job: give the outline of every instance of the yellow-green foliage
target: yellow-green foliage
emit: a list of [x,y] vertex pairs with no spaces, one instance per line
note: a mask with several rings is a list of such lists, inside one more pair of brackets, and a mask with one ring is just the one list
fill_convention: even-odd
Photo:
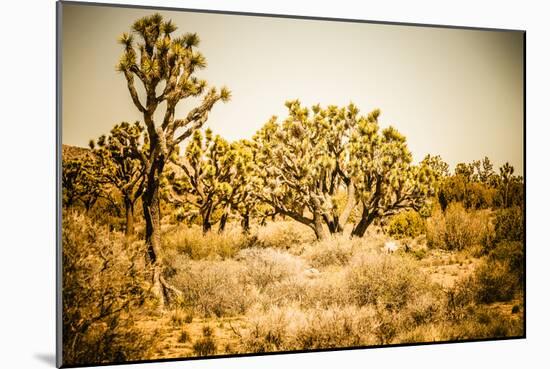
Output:
[[421,234],[425,233],[425,223],[421,216],[417,212],[413,210],[402,212],[392,217],[389,222],[388,227],[388,234],[397,239],[408,238],[415,238]]

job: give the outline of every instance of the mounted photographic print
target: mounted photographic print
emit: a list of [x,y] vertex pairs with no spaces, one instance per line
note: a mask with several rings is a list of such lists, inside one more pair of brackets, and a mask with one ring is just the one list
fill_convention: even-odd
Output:
[[60,2],[58,6],[58,175],[58,366],[68,367],[123,363],[488,340],[525,338],[525,121],[524,117],[525,31],[456,27],[146,7]]

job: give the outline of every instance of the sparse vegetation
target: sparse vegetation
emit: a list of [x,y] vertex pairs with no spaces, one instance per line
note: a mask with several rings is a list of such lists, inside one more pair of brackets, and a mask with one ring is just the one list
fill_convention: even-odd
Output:
[[[378,108],[363,116],[355,104],[304,107],[298,99],[286,102],[287,117],[270,119],[252,138],[230,142],[209,130],[201,130],[216,103],[230,101],[230,90],[211,88],[194,74],[206,66],[206,60],[198,50],[199,36],[190,32],[175,37],[176,26],[158,14],[138,19],[119,40],[124,50],[117,68],[124,76],[131,99],[144,121],[119,124],[91,144],[90,150],[63,147],[63,364],[94,364],[156,358],[296,350],[512,336],[523,335],[524,235],[523,180],[507,162],[496,173],[489,159],[457,164],[453,175],[441,157],[429,155],[415,162],[404,135],[394,128],[380,126]],[[176,105],[188,98],[197,105],[182,117],[176,118]],[[139,99],[142,86],[147,99]]]

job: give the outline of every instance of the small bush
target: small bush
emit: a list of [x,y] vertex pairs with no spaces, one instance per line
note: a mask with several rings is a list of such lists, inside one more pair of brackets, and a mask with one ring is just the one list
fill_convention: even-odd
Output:
[[508,301],[512,299],[515,293],[520,287],[520,282],[510,269],[506,263],[490,259],[477,268],[473,276],[472,285],[476,300],[480,303],[490,303],[498,301]]
[[200,356],[210,356],[215,354],[217,349],[215,340],[213,336],[209,335],[210,336],[204,336],[195,342],[192,347],[195,355]]
[[184,314],[181,310],[177,309],[177,310],[172,311],[170,315],[170,320],[171,324],[175,327],[180,327],[184,322]]
[[264,290],[267,286],[276,282],[280,282],[288,278],[297,274],[304,269],[303,262],[299,258],[285,252],[272,249],[266,249],[252,248],[243,250],[236,256],[236,260],[240,261],[244,267],[242,283],[254,285],[261,290]]
[[393,237],[397,239],[410,238],[415,238],[425,233],[425,223],[422,217],[415,210],[410,210],[395,215],[389,220],[388,229],[388,234]]
[[332,265],[336,265],[343,266],[347,264],[351,258],[353,253],[353,247],[355,240],[351,240],[346,236],[335,236],[323,241],[315,243],[307,247],[302,254],[305,259],[309,261],[312,266],[316,268],[321,268]]
[[274,308],[253,317],[250,322],[250,326],[242,335],[242,346],[246,352],[268,352],[286,350],[298,350],[355,346],[372,343],[368,339],[371,328],[370,314],[366,311],[353,306],[340,306],[327,309],[309,309],[301,310],[294,307]]
[[237,254],[240,250],[251,245],[252,239],[242,234],[236,230],[232,231],[228,231],[221,234],[214,232],[209,232],[205,234],[197,227],[188,228],[184,226],[180,226],[163,235],[164,250],[173,250],[178,253],[186,255],[193,260],[210,259],[226,259],[231,258]]
[[452,250],[462,250],[477,245],[488,247],[493,243],[494,235],[493,226],[491,222],[489,212],[485,210],[467,212],[460,203],[451,203],[443,213],[437,210],[434,214],[427,222],[427,242],[430,247]]
[[108,227],[97,225],[86,216],[75,212],[68,212],[63,215],[62,233],[63,253],[63,356],[65,365],[99,364],[106,362],[118,362],[149,359],[158,341],[156,335],[147,333],[138,327],[135,322],[138,315],[150,311],[154,304],[148,305],[146,301],[154,301],[154,297],[148,293],[149,277],[143,262],[145,251],[143,243],[128,243],[121,233],[109,231]]
[[287,310],[276,308],[272,308],[269,313],[259,314],[254,314],[250,323],[251,327],[247,331],[242,334],[242,345],[245,352],[260,353],[286,350],[285,349],[289,347],[285,345],[289,323],[292,318]]
[[524,250],[524,246],[522,242],[514,241],[502,241],[497,244],[494,249],[490,252],[489,257],[494,260],[502,262],[508,264],[510,271],[519,281],[523,281],[524,277],[524,272],[523,270],[525,258]]
[[180,343],[184,343],[188,342],[190,337],[189,336],[188,332],[186,330],[182,329],[178,338],[178,342]]
[[302,244],[312,242],[315,240],[315,236],[313,232],[310,228],[296,222],[288,221],[277,221],[279,222],[269,223],[265,226],[258,229],[257,238],[257,243],[259,247],[289,250],[294,248]]
[[496,215],[495,226],[495,241],[497,242],[505,240],[523,242],[524,238],[524,228],[523,211],[519,206],[499,210]]
[[302,350],[311,349],[344,347],[357,346],[367,343],[364,337],[367,336],[371,329],[371,322],[355,307],[338,307],[322,310],[306,310],[301,318],[298,317],[294,331],[292,342],[289,344],[295,349]]
[[448,324],[444,324],[440,329],[439,339],[453,341],[457,340],[476,339],[488,338],[511,337],[521,336],[523,333],[523,324],[522,320],[509,317],[499,312],[482,307],[472,308],[468,315],[459,321]]
[[359,306],[370,304],[375,305],[380,304],[391,310],[401,309],[407,304],[411,302],[425,291],[429,289],[429,284],[426,276],[421,273],[410,260],[393,256],[381,255],[374,255],[367,257],[361,257],[352,264],[347,277],[349,288],[355,301]]
[[252,302],[252,297],[250,294],[250,289],[243,285],[241,281],[243,270],[242,266],[237,262],[230,260],[217,262],[213,261],[190,261],[185,264],[178,267],[178,271],[171,281],[175,286],[181,290],[183,294],[182,299],[186,307],[204,317],[243,314]]

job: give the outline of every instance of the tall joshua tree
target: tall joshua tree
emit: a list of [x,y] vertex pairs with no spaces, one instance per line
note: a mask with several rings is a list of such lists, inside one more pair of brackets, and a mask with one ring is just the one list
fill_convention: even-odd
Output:
[[[195,77],[195,72],[206,67],[206,59],[197,49],[200,37],[194,33],[186,33],[181,36],[172,38],[172,34],[177,28],[170,20],[166,20],[158,13],[138,19],[131,27],[132,33],[123,33],[118,40],[124,49],[116,69],[124,75],[133,104],[142,114],[149,140],[149,149],[142,152],[141,159],[144,165],[145,188],[142,200],[146,225],[145,234],[148,258],[153,268],[153,277],[154,291],[162,305],[168,300],[170,288],[162,278],[159,257],[159,251],[161,244],[160,222],[161,218],[159,189],[161,176],[168,159],[178,145],[206,123],[208,114],[216,103],[221,100],[225,102],[230,99],[230,91],[224,87],[220,90],[207,87],[207,81]],[[176,107],[181,101],[191,97],[201,99],[199,103],[180,118],[176,118]],[[136,82],[142,86],[144,93],[141,97],[136,87]],[[163,117],[155,122],[155,116]]]

